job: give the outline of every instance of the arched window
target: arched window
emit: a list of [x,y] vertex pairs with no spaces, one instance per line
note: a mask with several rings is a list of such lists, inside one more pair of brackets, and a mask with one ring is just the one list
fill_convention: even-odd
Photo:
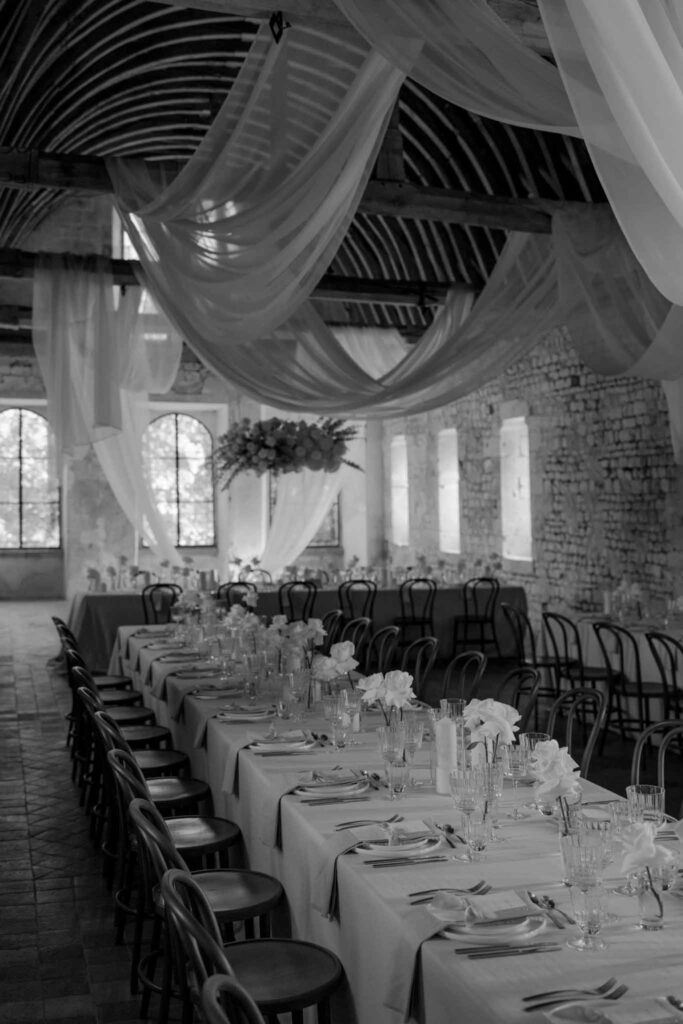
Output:
[[504,558],[521,561],[532,561],[532,533],[529,432],[525,416],[516,416],[503,419],[500,433],[501,483],[501,503],[503,546],[502,553]]
[[10,408],[0,412],[0,549],[16,549],[59,548],[61,544],[59,487],[51,452],[52,439],[48,422],[44,416],[28,409]]
[[215,542],[214,493],[211,469],[208,461],[212,452],[212,439],[209,430],[195,417],[184,414],[171,413],[159,416],[149,424],[143,437],[143,463],[156,503],[173,543],[177,547],[213,546]]

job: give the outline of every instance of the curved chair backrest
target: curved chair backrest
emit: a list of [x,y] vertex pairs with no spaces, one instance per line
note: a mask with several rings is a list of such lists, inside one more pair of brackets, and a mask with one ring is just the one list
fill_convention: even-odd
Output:
[[535,716],[537,700],[542,680],[539,671],[530,667],[512,669],[501,682],[495,694],[495,699],[512,705],[520,712],[521,718],[517,724],[519,734],[528,731],[532,716]]
[[267,584],[268,585],[272,584],[272,576],[270,572],[262,568],[252,568],[245,573],[243,578],[240,574],[240,582],[247,582],[259,585]]
[[121,799],[121,806],[127,810],[130,803],[136,797],[148,800],[150,794],[143,775],[132,753],[121,748],[108,749],[107,760],[112,770],[117,787],[117,791]]
[[383,674],[393,669],[401,629],[397,626],[389,625],[378,630],[369,638],[365,656],[364,672],[366,676],[377,672]]
[[233,604],[241,604],[246,594],[250,592],[254,593],[258,593],[258,589],[255,583],[246,580],[245,581],[222,583],[218,588],[216,594],[216,602],[224,604],[228,610]]
[[565,716],[564,744],[572,757],[575,747],[574,740],[577,728],[586,712],[592,712],[593,722],[587,738],[580,764],[580,773],[583,778],[588,777],[592,756],[597,742],[605,726],[607,714],[607,700],[603,692],[596,688],[576,687],[557,698],[550,707],[546,731],[553,739],[556,730],[557,720],[560,715]]
[[93,677],[89,670],[83,661],[79,653],[71,648],[65,648],[65,654],[67,665],[67,672],[70,685],[76,690],[80,687],[85,687],[99,698],[99,692]]
[[464,699],[468,701],[477,697],[479,688],[487,663],[487,657],[483,652],[476,650],[461,652],[452,659],[445,670],[443,684],[442,699]]
[[537,662],[537,655],[536,640],[531,623],[525,612],[506,602],[500,602],[499,606],[513,638],[515,647],[515,656],[520,666],[525,665],[535,666]]
[[78,649],[79,646],[75,635],[68,625],[60,618],[56,616],[51,616],[52,620],[58,633],[59,638],[61,643],[68,642],[73,648]]
[[167,623],[171,620],[171,608],[176,602],[182,590],[177,584],[157,583],[144,587],[142,594],[142,599],[145,622],[162,624]]
[[377,585],[375,581],[364,579],[348,580],[341,583],[338,588],[338,598],[339,606],[346,620],[350,620],[363,617],[372,619],[377,590]]
[[636,683],[642,682],[642,676],[640,654],[638,643],[633,633],[625,627],[611,622],[599,621],[593,623],[593,629],[597,637],[603,657],[604,665],[613,679],[629,680]]
[[286,616],[289,621],[307,620],[312,617],[317,591],[317,585],[312,580],[299,580],[282,583],[278,591],[278,598],[280,613]]
[[364,660],[365,647],[370,637],[371,631],[371,619],[367,617],[361,617],[348,621],[341,631],[339,638],[340,641],[351,641],[354,645],[354,652],[356,660],[360,663]]
[[680,719],[683,715],[683,703],[681,697],[678,679],[680,670],[683,665],[683,643],[670,635],[657,631],[646,632],[646,639],[659,673],[663,689],[666,695],[665,700],[664,717],[668,719]]
[[437,582],[428,578],[416,577],[405,580],[399,587],[399,598],[401,606],[401,615],[412,620],[432,622],[434,604],[437,590]]
[[544,611],[542,615],[544,634],[547,640],[549,650],[554,658],[556,670],[558,677],[562,676],[568,665],[583,665],[583,654],[579,631],[575,622],[567,616],[556,612]]
[[635,744],[631,765],[631,784],[635,785],[639,784],[644,755],[653,740],[659,736],[657,784],[665,788],[665,772],[666,756],[670,745],[677,739],[683,741],[683,719],[679,718],[655,723],[641,732]]
[[[216,973],[233,974],[222,940],[219,927],[214,914],[202,889],[187,871],[171,868],[164,873],[161,882],[161,892],[166,910],[167,922],[171,932],[171,948],[178,951],[182,950],[190,969],[187,974],[192,1001],[197,1005],[199,1000],[199,994],[208,977]],[[183,971],[185,964],[178,964],[179,973]]]
[[323,642],[319,647],[319,652],[329,656],[330,647],[339,640],[343,621],[343,614],[341,609],[332,609],[323,616],[322,624],[325,635]]
[[251,997],[235,978],[224,974],[215,974],[207,979],[202,988],[200,1001],[203,1020],[208,1024],[266,1024],[264,1017]]
[[489,621],[493,621],[500,590],[500,585],[497,579],[493,577],[476,577],[465,581],[463,591],[465,615],[466,619],[473,619]]
[[436,637],[423,637],[412,642],[404,651],[401,663],[401,670],[408,672],[413,676],[413,690],[418,699],[423,699],[423,694],[437,656],[439,642]]
[[143,866],[146,876],[147,886],[150,891],[154,885],[159,885],[166,871],[173,868],[183,871],[189,870],[175,845],[161,814],[151,801],[135,796],[128,805],[128,816],[138,840],[139,847],[143,853]]

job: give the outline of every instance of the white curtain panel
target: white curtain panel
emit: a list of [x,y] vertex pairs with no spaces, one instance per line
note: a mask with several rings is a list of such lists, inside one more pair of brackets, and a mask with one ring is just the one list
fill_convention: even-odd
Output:
[[121,291],[118,307],[114,305],[113,281],[100,262],[89,271],[72,266],[68,257],[42,257],[38,259],[33,282],[33,344],[46,388],[48,418],[55,435],[57,455],[74,455],[93,445],[110,487],[134,529],[140,531],[158,556],[178,561],[177,553],[160,517],[143,472],[140,440],[147,421],[147,392],[166,393],[177,375],[182,349],[181,338],[168,326],[166,340],[145,338],[137,318],[142,289],[133,286]]
[[683,4],[676,0],[538,0],[545,26],[583,137],[617,219],[633,251],[660,292],[675,304],[683,304],[683,150],[683,136],[678,126],[683,123]]
[[484,0],[334,0],[335,4],[370,45],[394,65],[433,93],[477,114],[512,124],[570,135],[579,135],[576,120],[557,68],[525,44]]

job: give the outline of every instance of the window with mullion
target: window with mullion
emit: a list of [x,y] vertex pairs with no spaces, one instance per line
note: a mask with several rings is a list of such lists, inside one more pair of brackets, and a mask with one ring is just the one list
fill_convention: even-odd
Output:
[[0,413],[0,549],[9,550],[24,549],[59,548],[61,543],[59,486],[51,456],[51,437],[48,422],[44,416],[26,408],[9,408]]

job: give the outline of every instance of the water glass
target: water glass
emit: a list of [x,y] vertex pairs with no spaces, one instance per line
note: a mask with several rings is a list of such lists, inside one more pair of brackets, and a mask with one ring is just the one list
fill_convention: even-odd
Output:
[[561,858],[563,866],[563,880],[565,884],[586,890],[598,887],[604,870],[604,846],[602,838],[599,834],[578,827],[559,837]]
[[527,761],[533,754],[537,743],[549,741],[551,737],[548,733],[540,732],[526,732],[519,735],[519,741],[522,747],[526,749],[527,755]]
[[378,739],[379,751],[384,761],[403,761],[405,749],[405,727],[402,725],[382,726],[376,729]]
[[345,748],[348,743],[351,730],[351,720],[348,714],[345,710],[340,708],[333,716],[331,720],[332,740],[335,749],[339,750]]
[[466,839],[470,821],[475,811],[483,812],[485,798],[484,781],[480,771],[472,768],[455,768],[449,772],[449,784],[455,808],[460,811],[465,821]]
[[467,846],[468,860],[474,862],[480,860],[491,837],[490,822],[482,809],[476,809],[467,817],[465,835]]
[[654,832],[663,823],[665,815],[665,791],[663,787],[652,785],[639,784],[626,787],[626,794],[629,807],[631,822],[649,822]]
[[387,758],[384,762],[385,773],[389,794],[389,799],[393,800],[400,799],[406,791],[408,784],[408,775],[409,771],[407,763],[403,759]]

